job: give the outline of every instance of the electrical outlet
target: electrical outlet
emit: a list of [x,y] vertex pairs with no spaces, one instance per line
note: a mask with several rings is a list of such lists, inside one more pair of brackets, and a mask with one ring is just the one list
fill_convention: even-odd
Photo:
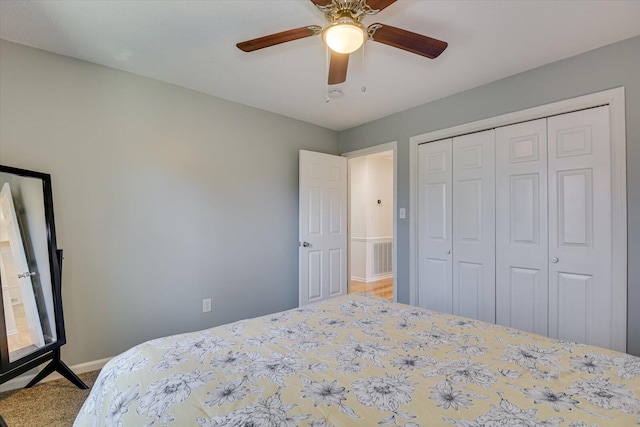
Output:
[[202,302],[202,312],[204,313],[213,311],[212,310],[212,303],[210,298],[206,299],[203,299]]

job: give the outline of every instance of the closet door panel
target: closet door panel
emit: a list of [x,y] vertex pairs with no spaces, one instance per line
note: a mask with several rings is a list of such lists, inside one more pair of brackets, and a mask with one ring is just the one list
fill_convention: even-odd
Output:
[[541,178],[540,173],[531,173],[527,174],[514,174],[509,176],[508,191],[506,195],[509,199],[509,240],[511,244],[535,245],[539,245],[540,241],[540,223],[541,217],[540,206],[541,202],[540,199],[541,193],[540,182]]
[[563,337],[581,343],[585,343],[589,341],[589,317],[593,316],[592,309],[597,307],[592,307],[593,278],[588,275],[582,275],[563,273],[558,273],[557,278],[558,285],[556,295],[558,306],[563,308],[557,311],[557,337]]
[[611,348],[611,321],[613,305],[611,290],[611,176],[609,122],[609,106],[605,106],[548,118],[549,136],[549,255],[550,259],[549,284],[549,333],[551,337]]
[[495,323],[495,175],[494,130],[490,130],[453,138],[453,310],[455,314]]
[[427,184],[426,189],[426,201],[427,229],[429,238],[441,241],[446,241],[448,235],[447,230],[450,221],[447,221],[447,200],[448,194],[446,182],[438,182],[436,183]]
[[482,210],[482,200],[483,179],[471,179],[467,180],[456,181],[457,187],[455,197],[459,204],[453,208],[459,210],[457,217],[458,221],[454,226],[457,230],[457,235],[460,240],[468,242],[479,242],[482,238],[483,219]]
[[418,251],[419,255],[418,294],[418,302],[420,306],[442,312],[452,313],[452,257],[451,253],[452,245],[452,139],[447,139],[420,145],[418,149],[419,153],[419,186]]
[[496,323],[544,335],[548,334],[548,233],[547,210],[547,127],[546,118],[496,129]]
[[547,301],[541,299],[541,294],[546,296],[547,282],[541,283],[540,278],[540,270],[532,269],[510,267],[509,297],[509,301],[501,301],[501,303],[507,303],[509,308],[510,322],[509,326],[519,329],[529,331],[539,331],[546,330],[547,323],[546,318],[542,313],[546,313]]
[[479,319],[482,314],[482,302],[483,278],[483,267],[481,264],[465,262],[459,262],[457,267],[457,298],[454,299],[454,314],[476,319]]
[[419,291],[419,306],[444,313],[452,314],[451,303],[451,263],[446,259],[439,259],[435,257],[426,256],[421,271],[421,287]]

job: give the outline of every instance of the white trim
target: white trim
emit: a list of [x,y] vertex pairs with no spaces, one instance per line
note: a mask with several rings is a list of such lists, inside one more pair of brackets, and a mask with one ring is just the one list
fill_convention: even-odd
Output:
[[[625,118],[625,91],[624,86],[612,89],[527,109],[444,129],[438,130],[410,137],[410,156],[409,160],[410,174],[410,304],[416,305],[418,300],[417,293],[417,230],[417,159],[418,145],[424,143],[489,129],[605,105],[609,104],[612,172],[612,217],[613,221],[612,238],[612,297],[616,300],[627,300],[627,218],[626,187],[626,141]],[[612,321],[611,338],[613,348],[626,349],[627,307],[625,303],[612,311]]]
[[[76,374],[80,374],[102,369],[106,363],[112,359],[111,357],[71,366],[70,369]],[[5,383],[0,385],[0,392],[23,388],[38,374],[36,373],[19,376],[10,380]],[[63,377],[55,371],[40,382],[46,382],[63,378]]]
[[348,159],[353,158],[366,156],[386,151],[394,151],[394,156],[397,149],[397,141],[393,141],[391,142],[385,143],[352,151],[341,154],[341,156],[348,158]]
[[[397,141],[385,143],[341,154],[348,159],[370,155],[385,151],[393,151],[393,235],[393,300],[397,302],[397,290],[398,286],[397,273],[397,251],[398,227],[397,220],[397,192],[398,156]],[[351,237],[349,224],[350,220],[350,191],[351,185],[349,173],[348,180],[348,223],[349,237]],[[350,248],[348,245],[348,272],[350,268]],[[350,246],[350,238],[348,242]]]
[[[612,312],[612,319],[611,342],[615,348],[627,349],[627,301],[628,283],[627,270],[628,266],[627,241],[627,229],[626,146],[625,99],[624,87],[611,90],[611,98],[609,102],[612,174],[612,281],[612,295],[613,301],[625,301],[622,307],[616,307]],[[623,324],[623,328],[618,326]]]
[[377,275],[367,279],[359,276],[355,276],[353,275],[351,276],[351,280],[353,280],[365,283],[370,283],[394,277],[392,273],[384,273],[386,274]]
[[394,236],[385,236],[381,237],[351,237],[350,241],[361,242],[374,242],[372,243],[385,242],[392,241],[393,237]]
[[410,138],[409,168],[410,174],[409,191],[410,189],[409,212],[410,242],[409,264],[410,262],[409,287],[409,305],[418,305],[417,269],[418,265],[417,258],[418,254],[417,249],[417,235],[418,231],[417,224],[417,218],[418,210],[417,203],[418,197],[417,193],[418,157],[418,140],[415,136]]

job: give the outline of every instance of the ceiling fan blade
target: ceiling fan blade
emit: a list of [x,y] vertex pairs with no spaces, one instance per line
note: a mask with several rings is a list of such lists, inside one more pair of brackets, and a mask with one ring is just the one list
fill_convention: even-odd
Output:
[[380,11],[384,9],[397,1],[398,0],[367,0],[366,2],[369,7],[373,10],[376,11]]
[[302,27],[265,36],[239,43],[236,46],[245,52],[250,52],[264,48],[287,42],[319,34],[322,30],[322,27],[313,24],[312,26]]
[[374,41],[398,48],[432,59],[438,57],[447,47],[449,43],[398,28],[378,23],[374,23],[368,27],[369,38]]
[[332,2],[332,0],[310,0],[311,2],[317,6],[321,6],[321,7],[330,5]]
[[328,84],[331,85],[342,83],[346,80],[348,66],[349,54],[342,54],[334,52],[331,52],[330,57],[330,62],[328,80]]

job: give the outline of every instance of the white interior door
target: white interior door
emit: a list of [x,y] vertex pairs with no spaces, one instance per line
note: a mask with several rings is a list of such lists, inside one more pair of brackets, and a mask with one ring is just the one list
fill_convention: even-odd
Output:
[[453,242],[452,231],[452,139],[446,139],[420,145],[418,149],[419,155],[419,180],[418,211],[421,215],[418,219],[418,252],[419,256],[418,289],[418,302],[419,306],[446,313],[453,313],[452,272],[452,246]]
[[495,311],[495,176],[494,129],[453,138],[453,248],[453,313],[459,315],[494,323],[496,318]]
[[612,312],[618,302],[612,301],[611,269],[612,223],[611,174],[609,120],[609,107],[605,106],[548,118],[549,153],[548,159],[549,199],[549,336],[613,349],[611,340]]
[[299,167],[299,304],[304,305],[348,293],[347,273],[347,159],[343,157],[310,151],[300,150]]
[[36,272],[31,272],[29,268],[22,238],[10,188],[9,183],[5,183],[0,191],[0,205],[2,210],[3,226],[6,230],[12,254],[16,269],[19,273],[18,276],[23,303],[32,342],[34,346],[41,347],[45,344],[41,325],[38,313],[31,277]]
[[541,119],[503,127],[496,129],[496,306],[497,323],[544,335],[548,334],[548,263],[547,166],[547,119]]

